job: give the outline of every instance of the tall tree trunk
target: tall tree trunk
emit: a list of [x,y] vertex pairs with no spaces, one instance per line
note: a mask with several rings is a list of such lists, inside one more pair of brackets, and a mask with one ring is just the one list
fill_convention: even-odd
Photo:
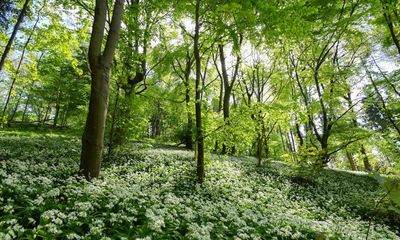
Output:
[[190,107],[190,79],[190,75],[193,63],[193,59],[190,55],[189,49],[188,51],[187,49],[186,56],[186,61],[184,77],[185,91],[185,100],[187,116],[187,128],[185,134],[185,142],[186,148],[191,149],[193,149],[193,122],[192,113]]
[[262,155],[263,145],[265,148],[265,152],[266,158],[269,158],[269,151],[268,140],[269,136],[266,135],[266,131],[264,121],[261,116],[259,116],[260,120],[259,123],[261,126],[261,131],[258,130],[257,133],[257,160],[258,158],[257,166],[261,166],[262,160]]
[[269,140],[267,139],[264,140],[265,157],[267,160],[270,158],[270,153]]
[[262,148],[263,146],[262,135],[263,134],[259,133],[257,135],[257,167],[260,167],[261,166],[262,158]]
[[[229,120],[230,122],[229,116],[230,118],[230,100],[231,92],[229,88],[227,89],[225,89],[223,99],[223,117],[226,125],[230,125]],[[223,143],[222,148],[222,154],[225,154],[229,152],[228,147],[225,143]],[[231,147],[233,147],[232,145]]]
[[187,114],[187,127],[186,131],[185,142],[186,148],[191,149],[193,149],[193,138],[192,134],[193,130],[193,122],[192,115],[189,111]]
[[297,159],[295,155],[296,151],[295,145],[292,138],[291,139],[292,132],[291,134],[291,130],[288,130],[290,131],[286,133],[286,138],[288,147],[290,154],[290,156],[293,162],[297,162]]
[[296,133],[299,140],[299,144],[301,148],[304,144],[304,140],[302,135],[301,133],[300,126],[297,122],[295,123]]
[[[215,60],[214,61],[215,65],[218,73],[220,77],[220,88],[218,102],[217,113],[220,113],[222,110],[223,103],[224,91],[224,80],[218,69],[218,67]],[[216,139],[214,144],[214,148],[213,152],[216,153],[219,151],[219,146],[218,139]],[[222,150],[222,154],[224,151],[225,150]]]
[[291,129],[289,132],[290,139],[292,146],[293,151],[297,153],[298,151],[295,140],[294,135]]
[[106,0],[96,0],[95,14],[94,19],[89,47],[89,63],[91,70],[91,90],[88,114],[84,132],[82,138],[82,147],[80,163],[80,173],[85,176],[88,180],[99,177],[102,158],[102,154],[104,137],[104,131],[106,119],[109,94],[109,80],[112,61],[118,40],[124,4],[125,0],[116,0],[114,6],[113,12],[106,43],[102,53],[102,44],[104,35],[107,11],[107,4]]
[[57,125],[58,120],[59,116],[60,108],[60,93],[61,95],[59,88],[57,92],[56,106],[56,110],[53,122],[53,127],[54,129]]
[[10,50],[16,35],[25,16],[29,6],[30,0],[26,0],[20,13],[18,17],[17,21],[15,25],[12,33],[5,48],[1,58],[0,61],[0,71],[2,70],[6,59],[8,54]]
[[345,151],[346,157],[348,160],[352,171],[356,171],[357,169],[357,167],[355,163],[353,154],[349,151],[347,150]]
[[291,161],[293,161],[294,163],[295,159],[293,154],[294,152],[293,147],[290,140],[290,135],[287,131],[286,133],[282,132],[282,135],[284,140],[287,147],[288,153],[291,159]]
[[280,126],[278,126],[278,130],[280,135],[281,141],[283,152],[287,152],[286,147],[286,146],[283,134]]
[[194,53],[196,73],[195,80],[195,109],[196,127],[197,163],[197,182],[201,184],[204,180],[205,175],[204,166],[204,139],[202,127],[201,104],[201,88],[200,84],[201,80],[201,59],[199,47],[200,20],[200,0],[196,0],[195,13],[195,24],[194,47]]
[[[231,85],[228,76],[225,59],[224,52],[224,46],[221,44],[218,45],[219,49],[221,68],[221,74],[222,76],[224,89],[223,94],[223,102],[222,107],[223,113],[223,117],[226,125],[229,125],[230,105],[231,89]],[[226,143],[223,143],[222,148],[222,154],[226,154],[228,152]]]
[[[230,80],[229,80],[224,53],[224,46],[221,44],[218,45],[220,58],[221,68],[221,73],[223,81],[224,90],[223,97],[223,114],[224,120],[226,125],[229,125],[230,109],[230,100],[233,87],[237,77],[239,65],[240,63],[240,55],[237,56],[236,62],[233,75]],[[229,146],[229,147],[224,143],[222,147],[222,154],[226,154],[228,152],[228,148],[230,148],[229,151],[231,154],[235,152],[235,147],[233,146]],[[242,40],[242,35],[240,35],[240,44]]]
[[220,80],[220,90],[219,94],[218,109],[217,111],[218,113],[221,112],[223,103],[224,93],[224,82],[222,77]]
[[330,135],[323,134],[322,136],[322,140],[320,142],[321,146],[320,159],[323,167],[327,166],[328,162],[329,162],[328,145],[328,136]]
[[372,167],[369,161],[368,154],[367,156],[365,148],[362,144],[360,151],[361,152],[364,165],[365,170],[369,172],[372,171]]

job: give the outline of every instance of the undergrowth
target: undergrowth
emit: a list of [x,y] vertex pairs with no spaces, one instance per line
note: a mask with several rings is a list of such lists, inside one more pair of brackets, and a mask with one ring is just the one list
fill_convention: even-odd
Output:
[[192,152],[173,148],[154,148],[150,145],[135,143],[117,148],[111,158],[105,160],[102,169],[102,177],[90,183],[78,176],[80,143],[77,137],[49,134],[2,132],[0,138],[0,239],[210,239],[364,239],[371,221],[369,239],[399,239],[400,216],[391,210],[389,200],[384,201],[377,209],[374,203],[385,193],[372,176],[329,170],[314,171],[292,167],[282,163],[270,161],[258,169],[255,165],[255,159],[248,157],[229,157],[210,155],[206,167],[206,180],[202,186],[195,184],[195,163]]

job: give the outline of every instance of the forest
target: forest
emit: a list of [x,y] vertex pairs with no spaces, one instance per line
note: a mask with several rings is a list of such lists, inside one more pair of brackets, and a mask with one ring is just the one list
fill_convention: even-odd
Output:
[[135,239],[140,240],[163,239],[250,239],[400,239],[400,0],[92,0],[0,0],[0,239]]

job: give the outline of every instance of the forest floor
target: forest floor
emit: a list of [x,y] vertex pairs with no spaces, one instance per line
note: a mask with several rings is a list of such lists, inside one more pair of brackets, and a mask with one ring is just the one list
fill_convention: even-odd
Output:
[[309,169],[292,167],[279,162],[269,161],[259,168],[255,167],[255,159],[250,157],[229,157],[207,154],[206,179],[202,186],[195,184],[195,164],[193,152],[181,149],[154,147],[148,144],[133,143],[119,147],[109,159],[105,159],[102,168],[102,177],[90,183],[77,176],[79,163],[80,139],[70,135],[7,131],[1,131],[0,136],[0,239],[203,239],[365,239],[368,232],[368,239],[399,239],[400,216],[390,209],[387,200],[376,206],[376,202],[385,194],[375,179],[369,175],[354,174],[342,171],[326,170],[313,171]]

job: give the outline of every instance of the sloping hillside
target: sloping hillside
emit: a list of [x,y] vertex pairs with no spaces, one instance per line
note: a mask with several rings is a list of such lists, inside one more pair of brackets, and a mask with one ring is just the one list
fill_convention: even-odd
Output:
[[293,168],[280,162],[270,162],[259,168],[255,167],[255,159],[248,157],[227,157],[212,155],[207,156],[206,179],[202,186],[195,185],[195,164],[192,152],[178,149],[156,148],[143,144],[125,145],[103,164],[102,178],[90,184],[77,176],[79,160],[79,138],[65,136],[10,133],[2,132],[0,139],[0,239],[30,239],[34,237],[41,239],[230,239],[365,239],[369,227],[369,239],[399,239],[400,217],[390,210],[385,202],[375,208],[375,201],[384,194],[375,180],[370,176],[329,170],[315,171]]

